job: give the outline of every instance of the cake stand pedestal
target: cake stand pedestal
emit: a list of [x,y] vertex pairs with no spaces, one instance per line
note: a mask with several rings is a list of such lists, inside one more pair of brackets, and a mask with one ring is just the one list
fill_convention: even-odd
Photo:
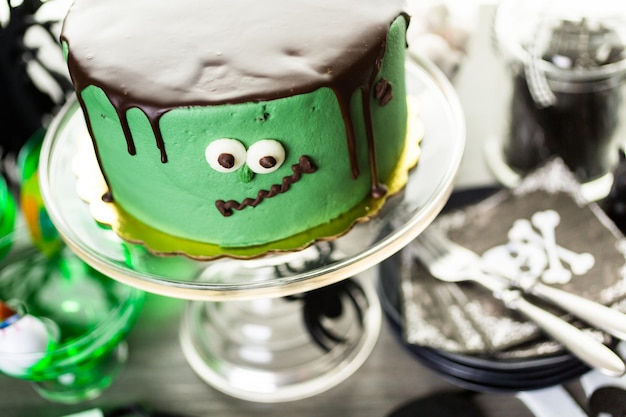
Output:
[[382,313],[378,297],[371,280],[365,277],[348,279],[332,285],[293,296],[236,301],[212,302],[190,301],[185,311],[180,334],[181,345],[186,358],[197,374],[210,385],[231,396],[258,402],[273,402],[295,400],[321,393],[346,379],[366,361],[375,345],[381,328]]
[[381,324],[381,309],[372,278],[365,276],[371,268],[403,248],[424,230],[440,212],[450,194],[462,158],[465,141],[464,117],[454,90],[442,74],[427,61],[407,61],[407,92],[419,102],[419,116],[425,127],[418,166],[410,172],[406,187],[387,201],[380,213],[367,223],[361,223],[331,243],[319,242],[302,250],[243,260],[224,258],[207,261],[194,260],[183,256],[155,256],[141,246],[122,241],[113,231],[99,226],[76,191],[76,178],[71,168],[78,142],[87,136],[84,119],[75,101],[68,104],[55,119],[44,142],[40,163],[41,190],[49,215],[66,244],[89,265],[114,279],[148,292],[189,300],[181,325],[180,338],[183,351],[190,365],[209,385],[234,397],[257,402],[291,401],[315,395],[331,388],[348,378],[368,357],[376,342]]

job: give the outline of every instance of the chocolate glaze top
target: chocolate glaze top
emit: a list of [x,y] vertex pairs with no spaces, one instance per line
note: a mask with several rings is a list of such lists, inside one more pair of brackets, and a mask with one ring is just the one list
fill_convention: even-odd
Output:
[[[402,12],[403,0],[236,0],[229,1],[204,0],[76,0],[64,22],[61,38],[68,46],[68,66],[77,92],[91,85],[102,88],[117,111],[130,155],[136,152],[126,113],[132,107],[140,108],[150,121],[163,164],[169,161],[159,123],[161,115],[178,106],[233,104],[251,101],[263,101],[312,92],[322,87],[331,88],[335,93],[346,128],[348,155],[353,178],[359,177],[354,122],[350,113],[350,101],[356,90],[361,90],[365,122],[373,197],[380,198],[386,193],[378,178],[369,96],[386,50],[386,39],[391,24],[399,16],[409,17]],[[390,83],[381,104],[392,98]],[[87,119],[88,128],[93,139],[92,127]],[[111,199],[114,193],[105,197]]]
[[381,52],[390,25],[402,12],[403,0],[231,0],[227,1],[193,0],[160,1],[150,0],[76,0],[64,23],[61,39],[69,44],[68,62],[74,83],[79,91],[91,84],[104,87],[105,91],[124,97],[124,101],[161,108],[268,100],[309,92],[321,87],[335,87],[348,81],[355,87],[371,74],[371,65]]

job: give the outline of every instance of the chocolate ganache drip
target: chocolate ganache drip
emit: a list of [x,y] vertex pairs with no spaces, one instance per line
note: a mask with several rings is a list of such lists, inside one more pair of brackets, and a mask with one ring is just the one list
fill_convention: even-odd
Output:
[[167,151],[159,126],[161,116],[173,108],[264,101],[312,92],[326,86],[335,93],[344,119],[352,174],[355,178],[360,175],[350,101],[356,91],[361,91],[365,118],[374,196],[385,194],[378,183],[372,124],[369,107],[371,92],[385,52],[387,35],[392,22],[399,16],[409,17],[402,12],[403,1],[349,0],[290,0],[234,0],[229,2],[188,0],[167,1],[141,0],[76,0],[65,20],[61,38],[68,46],[68,64],[76,90],[80,92],[90,85],[99,86],[107,95],[119,117],[130,154],[136,153],[126,114],[133,107],[141,109],[150,121],[163,164],[167,162]]

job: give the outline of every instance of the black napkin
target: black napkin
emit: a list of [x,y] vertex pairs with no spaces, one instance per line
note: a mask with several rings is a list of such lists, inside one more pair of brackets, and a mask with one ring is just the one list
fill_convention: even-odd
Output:
[[[442,215],[429,227],[442,229],[454,241],[482,255],[489,250],[505,245],[510,241],[508,234],[517,220],[532,218],[535,213],[550,210],[558,213],[559,222],[555,229],[556,244],[576,254],[589,253],[596,259],[593,267],[585,274],[573,274],[568,282],[553,285],[626,312],[626,264],[624,256],[624,237],[597,204],[587,202],[581,197],[579,184],[561,160],[557,159],[531,174],[515,189],[501,191],[477,203]],[[482,354],[504,358],[524,358],[561,352],[562,348],[559,344],[545,338],[534,324],[506,308],[487,291],[471,282],[455,283],[443,283],[430,276],[421,264],[404,256],[395,260],[406,263],[399,268],[405,271],[402,292],[405,340],[411,344],[462,353]],[[608,343],[609,337],[594,329],[586,329]],[[554,309],[554,312],[570,319],[564,312]],[[563,266],[570,266],[562,260]]]

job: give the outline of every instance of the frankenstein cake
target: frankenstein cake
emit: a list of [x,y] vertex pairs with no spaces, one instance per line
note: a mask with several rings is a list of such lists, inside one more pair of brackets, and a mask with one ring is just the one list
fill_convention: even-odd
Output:
[[388,192],[386,185],[396,172],[407,142],[407,103],[404,65],[408,19],[399,0],[305,0],[165,1],[143,0],[75,0],[64,22],[61,38],[69,69],[107,191],[101,197],[131,217],[172,237],[224,247],[246,247],[279,241],[337,220],[368,198],[383,199]]

